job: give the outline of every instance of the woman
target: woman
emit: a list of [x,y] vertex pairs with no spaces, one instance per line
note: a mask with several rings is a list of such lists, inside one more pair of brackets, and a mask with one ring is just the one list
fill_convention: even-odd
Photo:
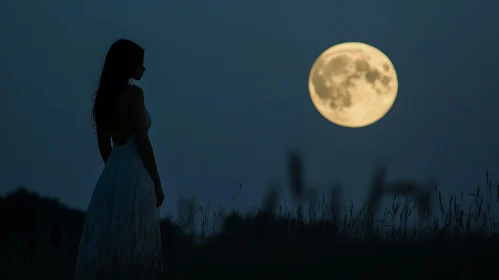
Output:
[[161,240],[159,218],[159,208],[162,204],[164,197],[152,147],[148,137],[148,130],[151,125],[151,119],[144,106],[143,91],[138,87],[129,83],[131,79],[140,80],[145,70],[144,63],[144,49],[130,40],[122,39],[115,42],[107,53],[92,111],[93,119],[95,123],[98,145],[105,167],[95,187],[89,204],[81,237],[77,259],[75,279],[150,279],[162,272]]

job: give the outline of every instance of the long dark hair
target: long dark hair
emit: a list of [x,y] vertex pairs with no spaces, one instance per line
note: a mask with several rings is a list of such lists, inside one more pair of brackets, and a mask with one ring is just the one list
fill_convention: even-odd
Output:
[[120,39],[112,44],[106,56],[99,83],[99,87],[95,93],[94,104],[92,111],[92,116],[96,129],[96,133],[103,129],[109,129],[108,125],[113,115],[115,97],[121,94],[127,85],[138,66],[143,62],[144,56],[144,49],[137,44],[127,39]]

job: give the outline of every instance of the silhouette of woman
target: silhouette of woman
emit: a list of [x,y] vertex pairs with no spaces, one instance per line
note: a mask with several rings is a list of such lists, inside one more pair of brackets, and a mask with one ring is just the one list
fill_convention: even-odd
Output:
[[154,279],[162,270],[161,240],[159,218],[159,208],[162,204],[164,197],[152,147],[147,133],[151,125],[151,119],[144,105],[144,97],[141,88],[132,84],[131,79],[140,80],[145,70],[144,63],[144,49],[130,40],[120,39],[111,46],[107,54],[95,98],[92,113],[95,124],[99,148],[105,167],[95,187],[89,204],[79,246],[76,264],[75,279]]

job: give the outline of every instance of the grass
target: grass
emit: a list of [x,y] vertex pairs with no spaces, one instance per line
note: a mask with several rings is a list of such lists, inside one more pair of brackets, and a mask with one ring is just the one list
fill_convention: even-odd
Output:
[[[194,203],[186,202],[186,218],[172,222],[170,218],[162,220],[163,248],[166,266],[165,279],[186,279],[212,276],[226,279],[245,276],[256,277],[263,272],[275,271],[281,277],[301,275],[311,277],[315,272],[342,279],[353,279],[369,277],[388,279],[453,279],[490,278],[487,273],[495,273],[494,266],[487,263],[497,253],[493,248],[499,248],[499,218],[496,211],[499,186],[494,189],[487,173],[485,185],[478,187],[474,193],[451,197],[445,202],[436,184],[421,185],[412,181],[386,181],[386,169],[378,166],[374,171],[367,201],[362,207],[355,208],[352,201],[342,205],[341,188],[333,187],[329,197],[322,195],[319,200],[303,181],[301,156],[292,152],[289,161],[289,172],[291,179],[291,192],[294,202],[278,206],[279,196],[275,188],[270,188],[262,206],[255,214],[225,213],[222,209],[196,208]],[[0,200],[2,220],[2,250],[0,262],[1,279],[21,279],[36,271],[58,279],[71,279],[84,213],[66,208],[57,202],[21,189]],[[382,199],[387,196],[393,198],[389,206],[381,207]],[[18,213],[14,220],[12,213]]]

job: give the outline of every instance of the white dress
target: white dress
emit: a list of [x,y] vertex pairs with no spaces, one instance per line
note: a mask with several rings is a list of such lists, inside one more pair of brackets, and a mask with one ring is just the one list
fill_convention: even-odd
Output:
[[[156,206],[156,196],[152,179],[145,167],[137,150],[136,137],[132,136],[125,144],[118,146],[114,145],[112,152],[104,169],[94,189],[88,208],[80,242],[76,265],[75,280],[114,279],[153,279],[162,272],[162,260],[159,210]],[[146,110],[149,129],[151,125],[150,117]]]

